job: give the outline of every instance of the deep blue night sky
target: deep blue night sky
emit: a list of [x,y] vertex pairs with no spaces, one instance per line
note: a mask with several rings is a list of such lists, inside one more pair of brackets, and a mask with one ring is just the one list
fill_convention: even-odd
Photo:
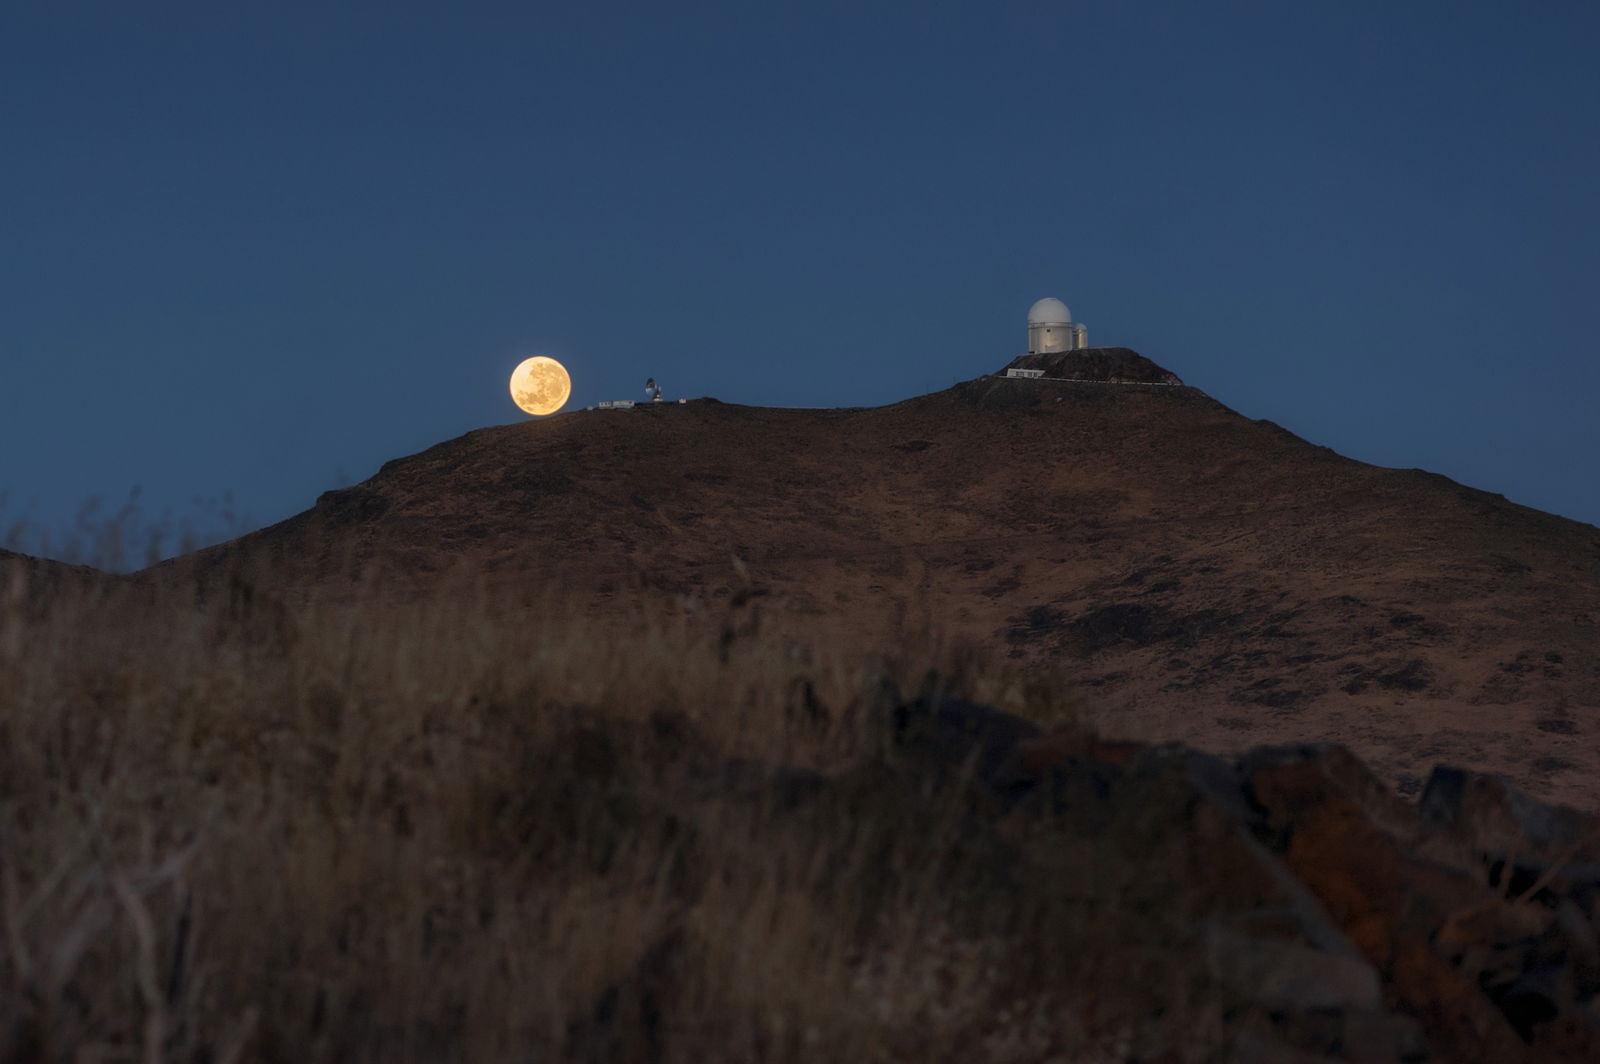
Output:
[[1066,300],[1096,345],[1130,345],[1236,409],[1371,463],[1430,469],[1543,509],[1600,523],[1600,385],[1591,320],[1600,284],[1600,5],[1586,3],[724,3],[18,3],[0,8],[0,515],[49,536],[21,546],[65,555],[81,504],[96,496],[112,511],[140,485],[142,518],[241,531],[306,509],[321,491],[370,476],[382,462],[482,426],[519,420],[504,381],[523,356],[550,353],[574,373],[574,406],[640,397],[648,374],[678,394],[776,406],[882,405],[997,369],[1023,348],[1026,308],[1045,294]]

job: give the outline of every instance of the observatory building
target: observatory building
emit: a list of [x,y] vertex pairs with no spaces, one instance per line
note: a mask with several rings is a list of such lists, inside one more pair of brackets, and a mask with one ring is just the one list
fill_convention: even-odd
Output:
[[1064,303],[1054,298],[1043,298],[1033,304],[1028,313],[1028,354],[1046,354],[1087,349],[1087,334],[1085,324],[1072,322],[1070,311]]

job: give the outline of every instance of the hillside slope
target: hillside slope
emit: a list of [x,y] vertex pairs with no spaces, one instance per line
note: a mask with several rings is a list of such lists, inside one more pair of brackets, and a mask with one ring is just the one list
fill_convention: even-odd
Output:
[[812,410],[740,407],[711,400],[563,414],[547,420],[480,430],[391,463],[362,485],[325,494],[312,510],[270,528],[145,572],[146,582],[201,578],[247,566],[288,597],[338,594],[358,571],[398,598],[439,594],[450,572],[481,572],[494,590],[527,607],[632,616],[644,597],[664,610],[695,610],[750,580],[769,592],[768,617],[799,630],[826,628],[874,649],[929,632],[999,648],[1025,666],[1060,662],[1079,676],[1103,730],[1229,752],[1263,742],[1325,740],[1346,743],[1405,794],[1439,761],[1509,774],[1536,795],[1587,807],[1600,807],[1600,651],[1600,530],[1510,503],[1427,472],[1370,467],[1236,413],[1189,386],[981,378],[883,408]]

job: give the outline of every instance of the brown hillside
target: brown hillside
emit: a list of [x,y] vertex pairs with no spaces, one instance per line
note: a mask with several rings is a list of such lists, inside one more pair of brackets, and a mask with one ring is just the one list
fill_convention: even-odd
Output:
[[[246,564],[290,597],[339,593],[359,571],[403,599],[434,594],[448,572],[483,568],[493,587],[534,608],[580,609],[600,617],[637,611],[641,591],[658,596],[661,609],[692,610],[750,581],[770,591],[768,615],[798,630],[821,625],[859,635],[864,650],[928,630],[1001,648],[1021,664],[1063,663],[1082,679],[1099,726],[1113,734],[1177,740],[1224,753],[1266,742],[1344,742],[1407,795],[1438,761],[1509,774],[1533,794],[1590,808],[1600,806],[1600,652],[1600,529],[1525,508],[1430,473],[1369,467],[1234,412],[1192,387],[986,377],[884,408],[811,410],[741,407],[711,400],[563,414],[548,420],[480,430],[388,464],[365,484],[323,495],[311,511],[259,532],[145,572],[146,582],[215,575]],[[1164,380],[1172,375],[1131,352],[1103,348],[1089,361],[1121,379]],[[1051,364],[1046,376],[1090,376]]]
[[7,597],[38,599],[46,595],[57,595],[66,590],[79,591],[109,587],[119,581],[115,576],[87,566],[65,563],[0,549],[0,599]]

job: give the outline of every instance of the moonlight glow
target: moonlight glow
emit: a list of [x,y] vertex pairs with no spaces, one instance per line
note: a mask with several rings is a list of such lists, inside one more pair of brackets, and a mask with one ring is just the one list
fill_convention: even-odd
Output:
[[542,355],[521,362],[512,373],[509,384],[510,394],[516,405],[528,414],[539,416],[548,415],[560,410],[571,395],[571,381],[566,369],[554,359]]

